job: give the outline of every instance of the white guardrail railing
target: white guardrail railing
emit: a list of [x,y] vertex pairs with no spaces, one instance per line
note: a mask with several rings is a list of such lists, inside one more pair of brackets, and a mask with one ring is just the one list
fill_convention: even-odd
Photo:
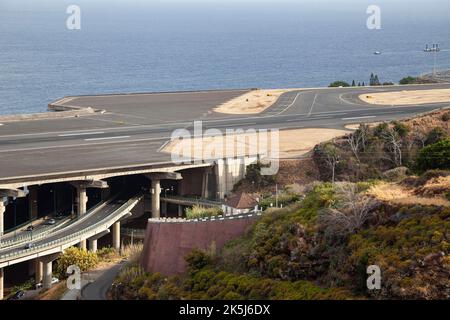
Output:
[[72,219],[69,217],[58,222],[57,224],[43,228],[43,230],[35,231],[21,231],[26,233],[16,236],[10,236],[11,239],[0,239],[0,249],[17,245],[41,239],[50,234],[54,232],[59,231],[62,226],[68,227],[71,225],[81,221],[85,219],[89,214],[94,213],[99,210],[103,207],[108,203],[117,197],[114,197],[104,202],[100,202],[88,210],[85,215]]
[[89,238],[86,235],[93,232],[97,235],[96,229],[102,228],[100,232],[109,228],[115,221],[111,223],[111,220],[117,220],[127,213],[140,201],[143,195],[141,194],[131,198],[112,213],[100,221],[82,230],[52,241],[26,249],[22,249],[6,254],[0,254],[0,263],[10,260],[25,257],[42,251],[60,247],[75,240],[83,240]]

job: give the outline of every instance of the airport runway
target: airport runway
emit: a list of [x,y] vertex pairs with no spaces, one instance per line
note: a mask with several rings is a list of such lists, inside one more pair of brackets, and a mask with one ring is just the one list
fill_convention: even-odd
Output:
[[380,87],[303,89],[283,94],[274,105],[259,115],[231,115],[215,113],[211,109],[224,102],[249,90],[210,91],[202,92],[168,93],[86,96],[65,98],[60,104],[68,106],[91,107],[103,111],[91,115],[63,119],[23,121],[4,123],[0,126],[0,184],[11,178],[39,174],[45,174],[164,162],[170,161],[170,155],[158,152],[159,148],[169,140],[173,131],[182,128],[193,130],[193,121],[201,120],[204,130],[214,128],[221,130],[242,128],[267,129],[311,128],[335,128],[342,129],[346,124],[402,119],[435,109],[450,106],[450,103],[401,106],[376,106],[365,103],[358,99],[358,95],[372,92],[450,88],[450,84]]

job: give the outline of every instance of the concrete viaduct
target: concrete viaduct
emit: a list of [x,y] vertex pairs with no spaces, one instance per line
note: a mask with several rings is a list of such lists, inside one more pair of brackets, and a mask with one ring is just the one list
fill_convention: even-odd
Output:
[[[448,102],[405,106],[389,105],[377,106],[360,101],[359,95],[376,92],[409,90],[450,89],[449,84],[377,87],[300,89],[285,93],[269,108],[262,113],[253,115],[216,113],[214,107],[248,92],[250,89],[191,92],[126,94],[66,97],[50,104],[48,108],[56,112],[37,115],[0,118],[0,256],[0,298],[3,298],[4,269],[21,261],[36,260],[36,280],[43,278],[45,288],[51,284],[51,263],[67,246],[78,245],[85,249],[89,240],[90,249],[95,251],[99,237],[112,232],[114,247],[120,248],[120,221],[130,214],[143,197],[150,197],[152,217],[158,218],[167,203],[176,204],[176,198],[160,197],[165,183],[176,183],[179,196],[199,195],[203,198],[222,199],[245,174],[245,165],[255,161],[258,155],[253,154],[235,163],[221,163],[219,159],[200,159],[200,163],[183,163],[174,165],[169,154],[162,149],[171,138],[171,134],[179,128],[194,132],[194,121],[202,120],[203,129],[237,129],[342,128],[349,124],[400,119],[447,106]],[[30,221],[41,215],[42,206],[55,214],[66,205],[70,206],[64,210],[76,216],[58,223],[53,227],[40,228],[34,235],[21,234],[17,237],[5,232],[6,225],[11,225],[11,218],[26,209]],[[136,179],[125,187],[119,183],[123,179]],[[130,190],[139,180],[144,190]],[[92,207],[94,197],[99,206]],[[113,189],[112,196],[107,195]]]

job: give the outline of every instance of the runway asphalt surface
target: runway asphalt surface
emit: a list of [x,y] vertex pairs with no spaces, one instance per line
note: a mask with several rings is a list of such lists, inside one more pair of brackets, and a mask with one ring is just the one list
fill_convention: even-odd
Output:
[[4,123],[0,126],[0,184],[14,177],[70,171],[97,169],[109,167],[166,162],[170,161],[170,155],[158,152],[159,148],[170,139],[171,134],[174,130],[182,128],[192,130],[194,121],[202,120],[203,129],[215,128],[225,132],[226,129],[249,129],[330,128],[342,129],[345,125],[353,123],[386,121],[405,118],[440,108],[450,106],[450,103],[442,103],[401,106],[377,106],[365,103],[357,97],[361,94],[385,91],[418,90],[450,88],[450,84],[412,86],[305,89],[284,93],[273,106],[258,115],[232,115],[215,113],[211,110],[218,105],[244,93],[249,90],[208,91],[199,92],[113,95],[72,97],[64,99],[62,104],[70,106],[88,106],[105,111],[90,115],[64,119],[23,121]]

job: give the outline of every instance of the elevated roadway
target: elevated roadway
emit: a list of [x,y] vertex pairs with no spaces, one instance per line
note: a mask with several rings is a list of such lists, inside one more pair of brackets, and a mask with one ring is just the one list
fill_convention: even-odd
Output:
[[98,111],[91,115],[62,119],[7,122],[0,125],[0,185],[6,184],[12,181],[25,181],[31,176],[59,175],[76,172],[102,170],[110,168],[157,165],[170,163],[170,156],[159,151],[161,146],[168,141],[173,130],[181,128],[192,129],[194,120],[203,120],[203,129],[214,128],[223,130],[231,128],[274,128],[278,129],[299,128],[341,128],[347,124],[398,119],[409,117],[438,108],[447,107],[450,103],[398,106],[377,106],[365,103],[358,98],[358,95],[373,92],[450,88],[449,84],[432,85],[343,88],[303,89],[286,93],[271,107],[262,113],[255,115],[232,115],[213,112],[213,107],[248,91],[244,90],[173,93],[135,94],[70,97],[59,101],[52,105],[68,108],[75,107],[91,107]]

